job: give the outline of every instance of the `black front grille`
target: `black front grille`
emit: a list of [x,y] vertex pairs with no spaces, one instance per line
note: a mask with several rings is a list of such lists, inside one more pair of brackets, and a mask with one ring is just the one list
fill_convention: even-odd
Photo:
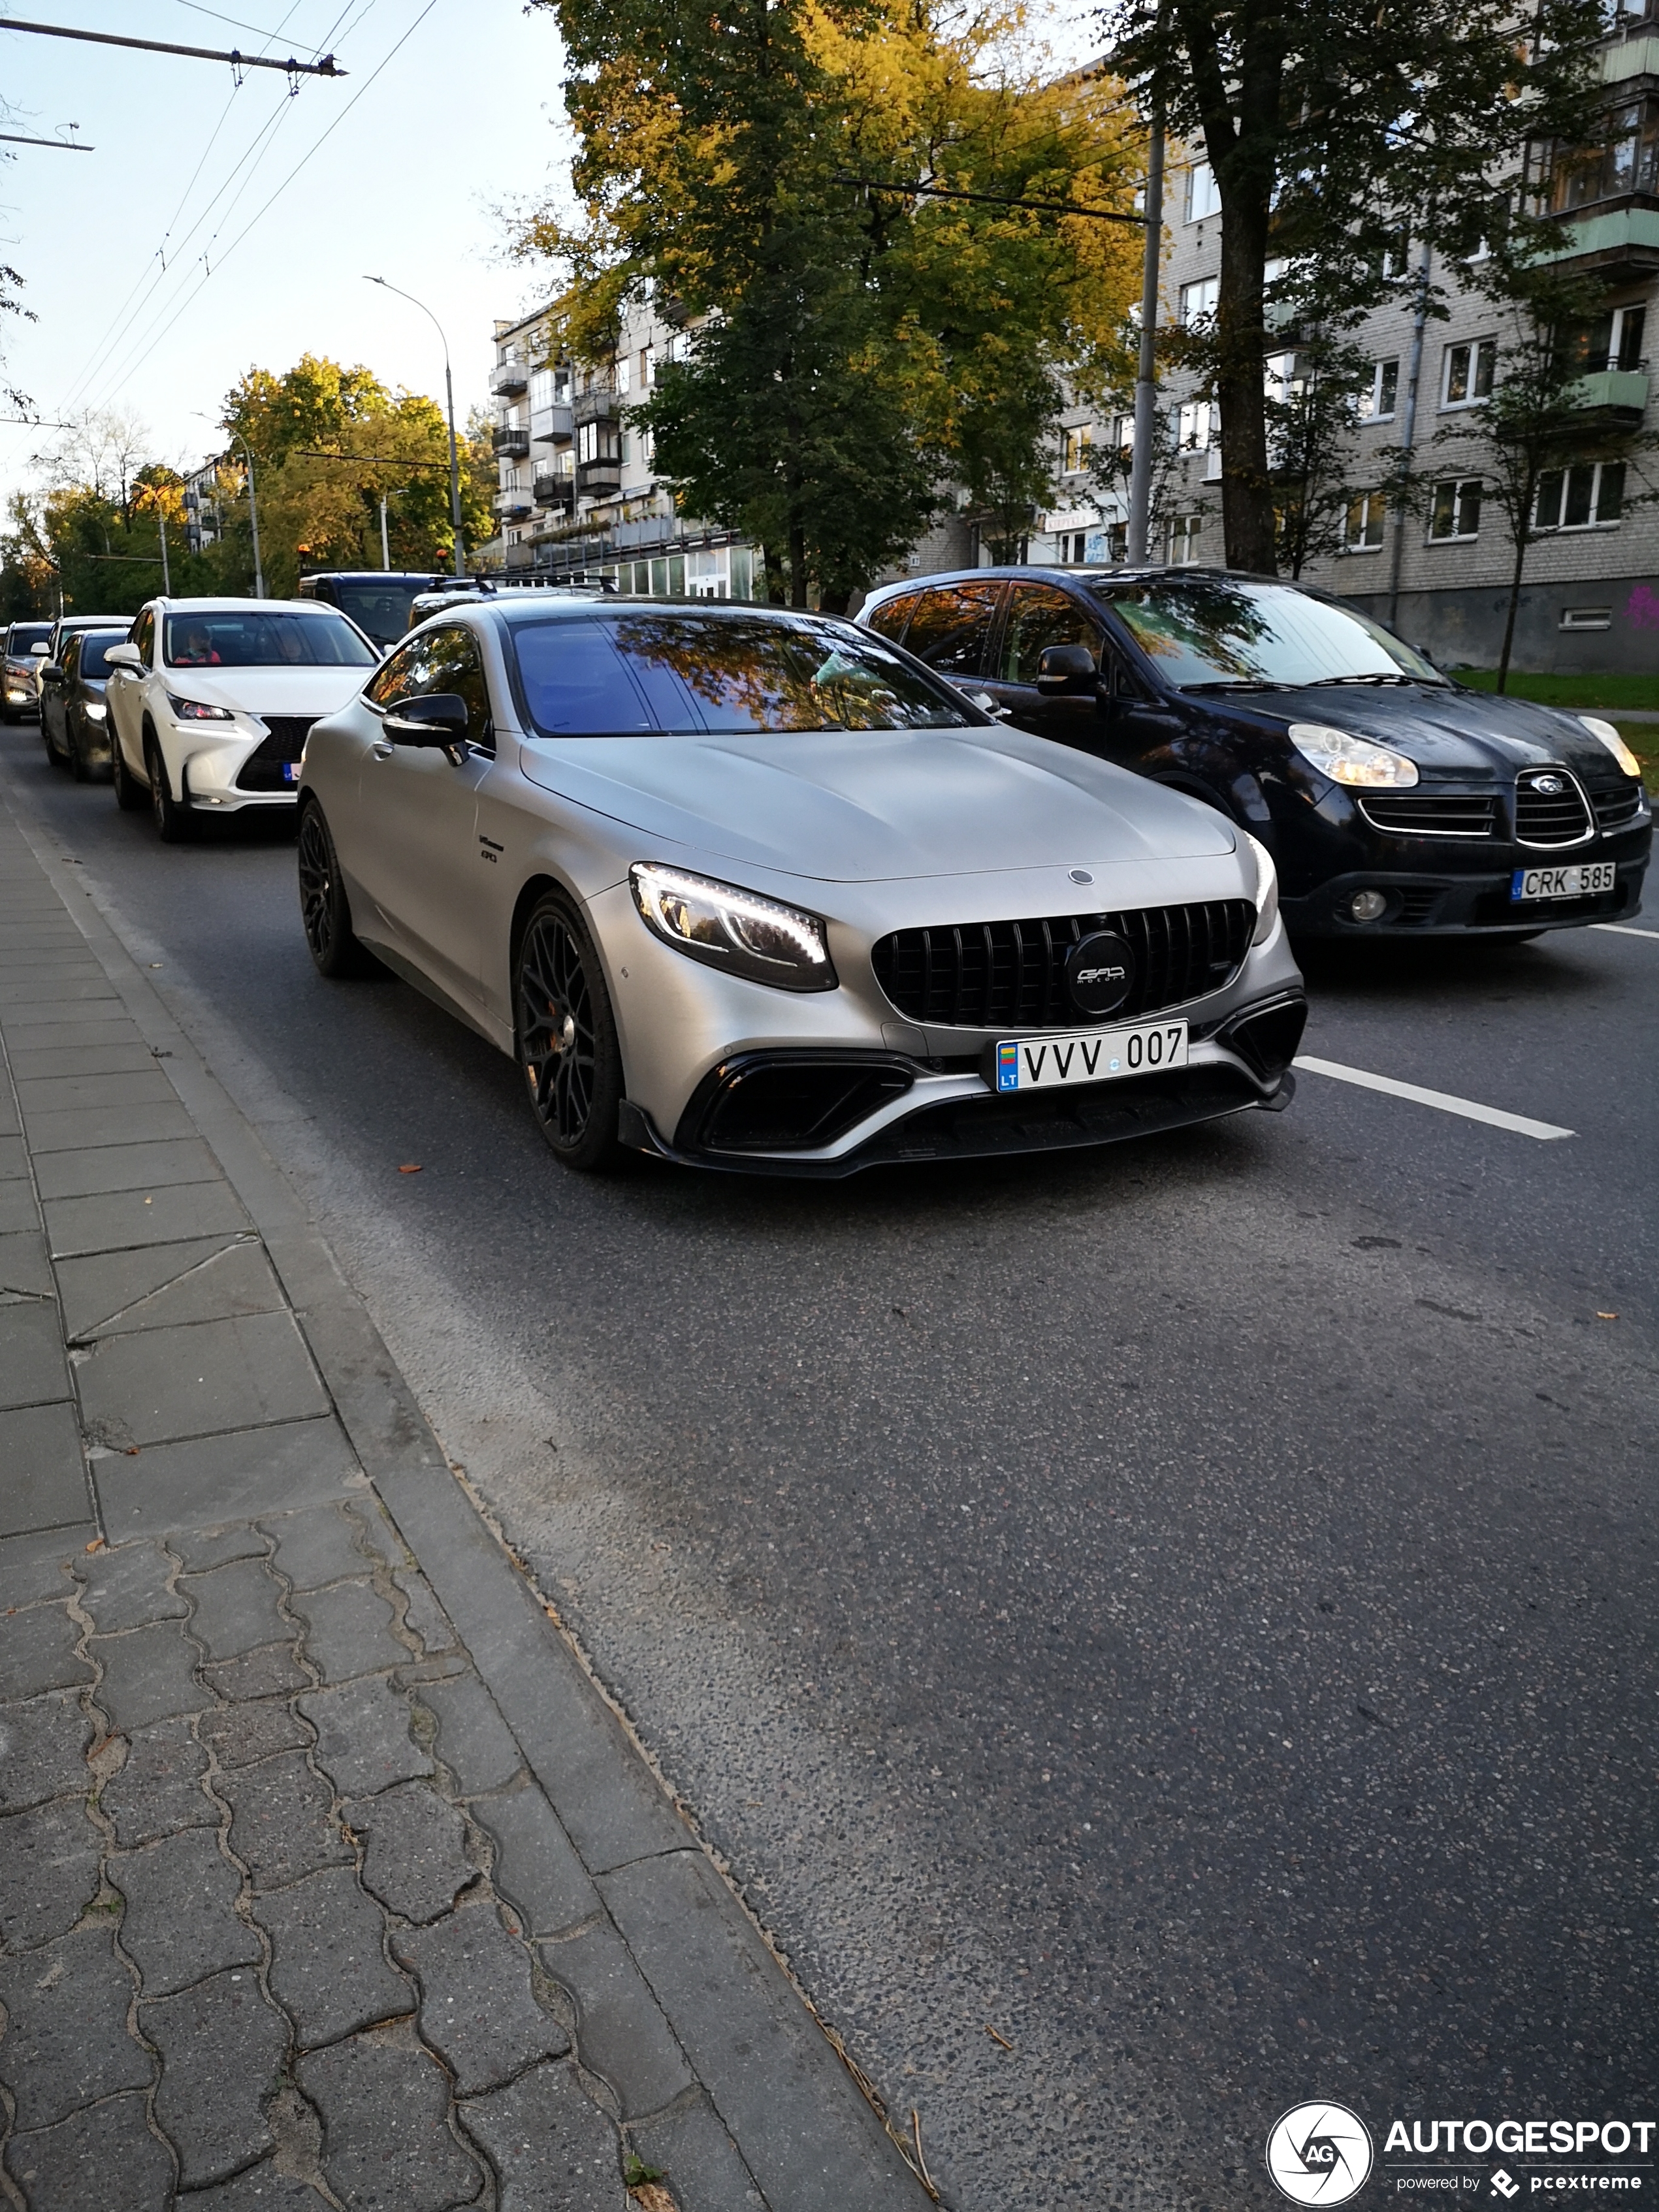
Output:
[[[1564,847],[1583,842],[1593,834],[1594,824],[1581,790],[1563,770],[1530,771],[1517,781],[1516,807],[1516,837],[1521,842],[1535,847]],[[1560,790],[1540,790],[1540,782],[1559,783]]]
[[285,765],[300,760],[314,718],[263,716],[270,733],[244,763],[235,780],[238,789],[264,792],[293,789],[293,781],[285,772]]
[[1638,816],[1641,805],[1641,786],[1634,784],[1612,792],[1593,794],[1593,802],[1598,826],[1603,834],[1623,827]]
[[1365,796],[1360,802],[1360,811],[1375,828],[1395,834],[1474,836],[1493,836],[1497,827],[1496,795],[1454,795],[1429,792]]
[[1077,1026],[1080,1019],[1065,989],[1064,962],[1071,946],[1092,931],[1109,929],[1122,936],[1136,951],[1136,983],[1115,1018],[1136,1017],[1190,1000],[1224,986],[1240,968],[1249,947],[1255,912],[1249,901],[1234,900],[1111,913],[907,929],[880,939],[872,951],[876,978],[890,1002],[910,1020],[932,1025],[978,1029],[1016,1029]]

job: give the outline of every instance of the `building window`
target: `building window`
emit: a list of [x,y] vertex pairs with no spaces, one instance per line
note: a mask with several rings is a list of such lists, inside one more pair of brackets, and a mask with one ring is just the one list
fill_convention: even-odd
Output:
[[569,405],[572,398],[572,370],[568,364],[553,368],[552,404],[556,405]]
[[1447,409],[1475,404],[1489,398],[1492,391],[1497,348],[1496,339],[1488,337],[1447,346],[1443,356],[1442,407]]
[[1559,619],[1559,628],[1565,632],[1606,631],[1611,628],[1611,608],[1607,606],[1571,608],[1564,610]]
[[1074,475],[1085,472],[1088,469],[1092,438],[1092,426],[1080,426],[1065,430],[1062,472],[1066,475]]
[[1385,495],[1378,492],[1367,492],[1351,501],[1345,517],[1344,550],[1351,554],[1379,551],[1382,544],[1386,507]]
[[1360,391],[1357,411],[1361,421],[1377,422],[1392,420],[1396,411],[1399,380],[1399,363],[1397,359],[1378,360],[1373,364],[1370,384]]
[[1104,528],[1088,533],[1085,544],[1085,559],[1091,562],[1109,562],[1115,565],[1121,565],[1127,559],[1127,522],[1120,520],[1108,523]]
[[1643,365],[1646,307],[1638,304],[1609,309],[1587,321],[1570,325],[1561,335],[1562,349],[1572,365],[1586,374],[1611,370],[1638,370]]
[[655,358],[653,346],[647,344],[641,349],[639,354],[640,386],[641,392],[648,392],[655,386]]
[[1213,319],[1218,300],[1218,276],[1181,285],[1178,296],[1178,319],[1181,327],[1193,331]]
[[1219,408],[1214,402],[1204,399],[1182,404],[1179,408],[1177,420],[1177,443],[1183,452],[1207,452],[1219,436]]
[[631,391],[631,377],[632,365],[630,356],[625,353],[618,356],[615,363],[614,389],[620,395],[626,395]]
[[1056,537],[1057,559],[1061,565],[1082,564],[1085,561],[1089,533],[1085,532],[1061,532]]
[[1220,198],[1218,184],[1212,166],[1206,161],[1194,165],[1187,173],[1186,185],[1185,219],[1188,223],[1204,221],[1220,213]]
[[1599,144],[1583,149],[1549,146],[1534,157],[1534,188],[1539,205],[1550,211],[1563,214],[1601,201],[1659,191],[1659,100],[1650,98],[1620,103],[1608,112],[1606,136]]
[[1443,482],[1434,486],[1431,511],[1429,537],[1432,541],[1449,541],[1474,538],[1479,532],[1482,486],[1479,477]]
[[1540,531],[1575,530],[1615,525],[1621,516],[1626,468],[1622,462],[1578,465],[1566,470],[1546,471],[1540,478],[1534,511],[1534,527]]
[[1173,567],[1196,565],[1199,556],[1199,543],[1203,519],[1200,514],[1188,514],[1173,517],[1170,525],[1168,564]]
[[554,405],[554,381],[552,373],[545,368],[532,370],[529,386],[529,404],[532,415],[544,411]]

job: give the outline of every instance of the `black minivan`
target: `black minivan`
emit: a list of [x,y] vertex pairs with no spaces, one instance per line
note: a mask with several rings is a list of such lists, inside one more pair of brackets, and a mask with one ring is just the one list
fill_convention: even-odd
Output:
[[369,571],[323,572],[301,577],[297,588],[299,598],[315,599],[337,607],[384,650],[400,640],[409,625],[410,605],[416,594],[427,592],[444,580],[432,572]]
[[873,592],[858,618],[1026,730],[1103,756],[1217,806],[1270,847],[1277,864],[1286,927],[1302,937],[1519,936],[1636,914],[1650,850],[1653,820],[1638,762],[1609,722],[1461,687],[1350,602],[1299,585],[1214,568],[1060,570],[1030,566],[967,570],[907,580]]

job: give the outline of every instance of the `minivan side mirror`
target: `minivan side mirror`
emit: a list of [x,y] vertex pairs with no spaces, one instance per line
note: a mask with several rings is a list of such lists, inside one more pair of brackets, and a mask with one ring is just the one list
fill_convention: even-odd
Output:
[[1038,659],[1036,689],[1046,696],[1091,689],[1097,678],[1097,665],[1093,655],[1086,646],[1073,643],[1052,645],[1042,649]]
[[465,700],[459,694],[429,693],[406,696],[388,703],[383,717],[382,728],[386,738],[394,744],[444,748],[459,745],[467,738],[470,715]]
[[130,641],[124,641],[109,647],[105,655],[106,668],[125,670],[134,672],[143,672],[143,664],[138,647]]
[[49,653],[49,643],[46,641],[40,641],[32,644],[28,649],[31,655],[44,657]]

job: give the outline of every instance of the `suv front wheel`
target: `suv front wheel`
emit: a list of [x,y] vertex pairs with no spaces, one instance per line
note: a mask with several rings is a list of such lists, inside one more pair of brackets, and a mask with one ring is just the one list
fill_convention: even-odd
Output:
[[173,798],[163,757],[153,730],[146,732],[145,757],[153,819],[160,839],[167,843],[180,843],[191,841],[197,825],[187,807]]

